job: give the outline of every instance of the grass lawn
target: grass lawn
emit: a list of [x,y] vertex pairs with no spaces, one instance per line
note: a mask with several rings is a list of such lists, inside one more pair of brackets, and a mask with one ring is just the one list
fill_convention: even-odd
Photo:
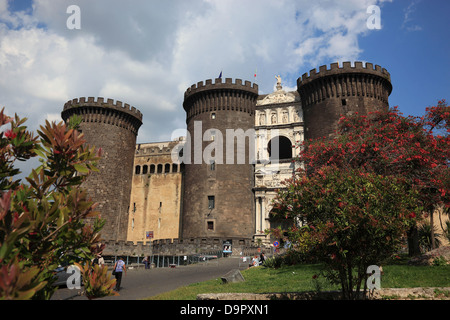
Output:
[[[312,276],[320,274],[321,264],[300,264],[302,265],[284,266],[278,269],[274,269],[262,267],[252,268],[241,271],[246,282],[223,284],[221,278],[194,284],[149,298],[152,300],[195,300],[197,295],[203,293],[261,293],[280,292],[278,293],[291,292],[316,291],[319,284],[321,290],[325,291],[332,290],[338,290],[339,287],[328,284],[324,278],[320,276],[314,281]],[[381,288],[389,288],[428,287],[450,287],[450,266],[411,266],[404,263],[398,263],[383,266],[384,273],[381,278]]]

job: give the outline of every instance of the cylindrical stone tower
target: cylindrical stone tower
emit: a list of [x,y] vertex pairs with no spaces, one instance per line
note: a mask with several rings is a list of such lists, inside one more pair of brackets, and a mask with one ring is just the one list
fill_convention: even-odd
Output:
[[300,95],[302,104],[305,127],[305,139],[313,139],[321,137],[327,137],[333,134],[336,130],[339,119],[342,115],[348,115],[356,112],[366,115],[370,112],[378,110],[386,110],[389,106],[388,98],[392,90],[392,85],[390,79],[390,75],[387,70],[377,65],[373,68],[373,63],[366,63],[364,67],[362,62],[355,62],[354,67],[352,67],[350,62],[344,62],[341,69],[337,63],[330,64],[330,70],[325,66],[321,66],[318,73],[315,69],[311,70],[309,76],[306,72],[297,81],[298,91]]
[[115,102],[111,99],[97,98],[90,97],[70,100],[65,104],[62,114],[63,121],[67,122],[72,115],[80,115],[82,119],[80,130],[84,135],[87,142],[91,147],[102,148],[102,157],[98,164],[99,172],[94,172],[82,186],[87,189],[89,195],[95,202],[99,203],[98,210],[101,214],[101,218],[106,220],[102,233],[102,238],[107,241],[112,240],[127,240],[128,218],[136,141],[138,130],[142,124],[142,114],[135,108],[119,101]]
[[185,172],[185,178],[181,234],[182,238],[207,237],[252,238],[254,231],[253,167],[254,119],[256,102],[258,94],[258,86],[247,81],[226,79],[223,84],[222,79],[216,79],[214,84],[210,79],[192,86],[185,92],[183,107],[187,114],[187,126],[188,134],[184,150]]

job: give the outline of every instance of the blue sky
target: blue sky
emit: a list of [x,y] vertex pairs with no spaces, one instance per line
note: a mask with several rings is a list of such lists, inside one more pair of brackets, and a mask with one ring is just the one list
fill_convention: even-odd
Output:
[[20,1],[15,0],[13,1],[9,1],[9,7],[11,11],[15,12],[20,11],[24,11],[31,10],[32,8],[32,0],[18,0]]
[[[390,105],[399,107],[405,115],[423,115],[426,106],[435,105],[438,99],[450,99],[449,23],[450,2],[439,0],[345,0],[339,1],[319,0],[315,1],[303,0],[173,0],[169,1],[135,0],[131,1],[111,0],[18,0],[0,0],[0,103],[10,115],[15,112],[29,119],[29,128],[35,129],[46,120],[60,120],[60,113],[65,102],[74,98],[89,96],[110,98],[128,103],[139,109],[144,115],[144,123],[138,135],[138,142],[165,141],[171,139],[174,132],[185,127],[185,114],[182,108],[183,92],[192,84],[217,77],[222,70],[224,77],[254,81],[255,69],[261,94],[273,92],[276,83],[275,75],[281,74],[285,90],[295,90],[297,78],[312,69],[338,61],[365,61],[380,65],[390,72],[393,84]],[[80,5],[81,13],[81,30],[68,30],[66,23],[70,15],[65,11],[72,4]],[[369,14],[365,11],[372,4],[379,6],[382,29],[369,31],[366,24]]]
[[450,38],[449,34],[450,26],[449,18],[450,10],[450,2],[437,0],[407,1],[402,0],[384,4],[381,13],[383,29],[371,32],[367,36],[360,39],[360,45],[364,52],[361,56],[368,61],[375,61],[379,64],[386,67],[391,74],[393,85],[393,91],[390,97],[390,106],[398,106],[405,115],[423,115],[425,107],[436,104],[438,100],[443,99],[450,100]]

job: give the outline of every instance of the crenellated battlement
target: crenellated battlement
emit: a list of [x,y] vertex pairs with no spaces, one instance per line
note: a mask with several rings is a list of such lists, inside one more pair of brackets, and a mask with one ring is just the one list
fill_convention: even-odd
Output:
[[200,92],[211,90],[223,89],[236,90],[243,90],[251,92],[258,94],[258,84],[253,84],[249,81],[245,81],[244,84],[242,79],[235,79],[235,83],[232,78],[226,78],[224,83],[221,78],[216,78],[214,84],[211,79],[206,80],[205,82],[201,81],[196,84],[194,84],[186,90],[184,97],[185,97],[185,100],[190,96]]
[[136,135],[142,123],[143,116],[141,112],[134,107],[126,103],[124,104],[120,101],[115,101],[112,99],[105,99],[99,96],[96,100],[94,97],[82,97],[80,98],[76,98],[65,103],[61,116],[65,122],[74,114],[80,115],[85,123],[104,123],[123,128],[132,132]]
[[317,73],[316,68],[312,69],[309,74],[305,72],[297,81],[298,86],[303,85],[312,81],[319,78],[334,75],[353,73],[366,74],[380,76],[384,78],[390,82],[391,80],[389,72],[384,68],[378,65],[374,65],[367,62],[364,66],[362,62],[358,61],[354,62],[354,66],[352,66],[351,62],[344,62],[341,68],[338,63],[334,63],[330,64],[329,70],[326,65],[320,66]]
[[221,78],[216,78],[214,84],[210,78],[204,82],[201,81],[187,89],[184,96],[183,107],[187,114],[187,123],[196,116],[206,112],[223,111],[235,111],[246,112],[253,116],[258,94],[258,84],[253,84],[249,81],[244,82],[240,79],[236,79],[234,83],[231,78],[226,78],[224,83]]
[[160,254],[165,255],[196,254],[213,250],[222,251],[224,243],[231,240],[233,255],[238,255],[247,248],[257,247],[253,240],[244,238],[204,238],[168,239],[162,239],[144,242],[139,240],[135,243],[131,241],[106,241],[103,253],[105,255],[113,255],[144,256]]
[[113,109],[117,111],[124,112],[135,117],[142,122],[143,117],[142,113],[134,107],[126,103],[125,104],[120,101],[115,101],[112,99],[108,99],[106,100],[102,97],[98,97],[97,99],[93,97],[79,97],[81,98],[76,98],[65,103],[63,111],[65,111],[71,108],[84,107],[88,106],[89,107],[95,107],[108,108]]
[[341,67],[336,63],[332,63],[329,68],[325,65],[319,67],[319,71],[312,69],[309,74],[305,73],[297,81],[297,90],[301,98],[305,125],[305,139],[311,139],[333,135],[341,116],[357,113],[366,115],[373,111],[386,110],[389,106],[389,96],[393,89],[389,72],[380,66],[358,61],[353,65],[349,62],[344,62]]

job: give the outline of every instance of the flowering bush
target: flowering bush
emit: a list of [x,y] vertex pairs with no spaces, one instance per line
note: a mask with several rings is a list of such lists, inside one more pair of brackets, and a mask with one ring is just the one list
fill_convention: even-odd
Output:
[[[404,117],[395,107],[387,112],[373,112],[366,116],[357,115],[341,118],[336,136],[332,139],[322,139],[304,142],[299,160],[304,163],[308,173],[316,172],[324,166],[334,165],[338,168],[345,168],[350,167],[386,176],[391,175],[403,177],[410,186],[419,190],[420,201],[426,213],[432,218],[432,212],[438,207],[445,207],[450,208],[450,172],[448,166],[448,162],[450,158],[450,138],[448,134],[450,130],[450,110],[445,101],[441,100],[436,107],[429,107],[425,116],[421,117]],[[418,242],[412,235],[418,233],[414,225],[410,231],[410,256],[420,253]]]
[[[448,165],[450,154],[449,123],[450,115],[449,108],[444,100],[435,107],[428,108],[425,117],[405,117],[395,108],[388,111],[375,112],[362,116],[357,114],[340,119],[338,130],[333,138],[310,140],[297,147],[301,149],[298,161],[304,165],[298,172],[298,177],[286,181],[286,188],[282,189],[275,200],[273,212],[275,219],[287,219],[296,223],[286,232],[295,250],[313,255],[327,266],[326,276],[330,281],[341,284],[344,296],[350,299],[355,298],[354,287],[358,293],[363,280],[368,276],[364,273],[369,265],[378,263],[396,251],[405,232],[409,237],[410,253],[417,253],[418,243],[417,238],[413,236],[417,230],[416,222],[423,217],[423,212],[430,213],[438,206],[450,207],[450,177]],[[279,235],[285,230],[271,230]]]
[[284,218],[295,218],[305,223],[293,225],[288,231],[289,238],[294,244],[293,249],[314,255],[318,260],[325,263],[326,267],[325,277],[333,283],[342,285],[343,293],[347,299],[355,298],[354,287],[358,293],[362,283],[367,278],[366,271],[368,266],[379,263],[393,254],[400,246],[402,237],[408,228],[416,222],[421,208],[417,206],[418,191],[410,189],[403,179],[382,176],[353,169],[345,170],[330,166],[290,184],[286,190],[280,191],[278,199],[274,208],[275,214]]

